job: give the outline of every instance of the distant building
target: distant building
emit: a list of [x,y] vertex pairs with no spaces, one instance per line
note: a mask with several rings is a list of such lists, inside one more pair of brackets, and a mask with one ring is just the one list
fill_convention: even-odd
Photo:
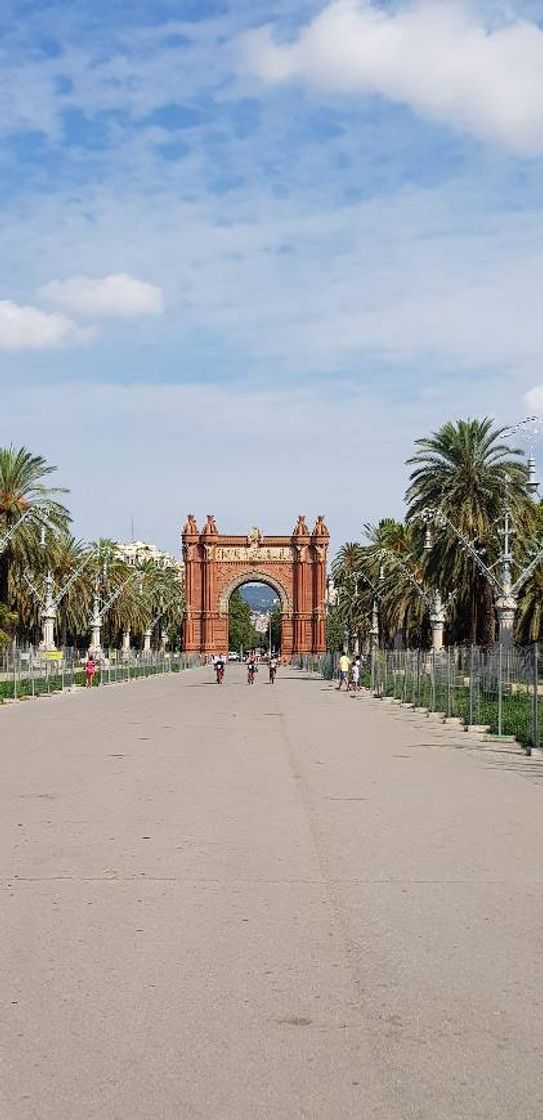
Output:
[[150,561],[164,569],[176,569],[183,580],[184,575],[184,566],[182,561],[178,561],[168,552],[160,549],[155,545],[140,541],[133,542],[115,542],[119,554],[124,561],[130,564],[141,564]]
[[270,617],[269,612],[251,612],[251,623],[256,632],[262,634],[267,633]]

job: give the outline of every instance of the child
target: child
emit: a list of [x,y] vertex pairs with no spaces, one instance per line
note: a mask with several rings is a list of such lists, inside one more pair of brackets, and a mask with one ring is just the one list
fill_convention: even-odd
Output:
[[357,657],[352,666],[351,673],[351,677],[352,689],[355,693],[359,690],[360,674],[360,659]]

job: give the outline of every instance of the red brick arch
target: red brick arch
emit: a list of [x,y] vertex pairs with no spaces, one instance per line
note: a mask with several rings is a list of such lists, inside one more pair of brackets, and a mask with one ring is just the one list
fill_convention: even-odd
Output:
[[281,655],[289,657],[296,653],[321,653],[326,649],[326,628],[325,603],[327,554],[329,535],[323,517],[318,517],[313,530],[309,531],[303,516],[299,517],[293,532],[290,536],[266,536],[256,528],[245,536],[220,535],[214,516],[209,514],[203,529],[199,530],[193,515],[189,515],[182,531],[186,602],[183,630],[183,650],[207,653],[226,652],[228,639],[228,605],[231,593],[244,583],[261,581],[270,585],[280,597],[282,622]]

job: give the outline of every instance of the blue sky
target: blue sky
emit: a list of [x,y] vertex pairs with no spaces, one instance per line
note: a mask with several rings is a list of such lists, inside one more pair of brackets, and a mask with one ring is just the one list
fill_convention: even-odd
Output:
[[0,442],[25,443],[60,467],[80,536],[126,536],[133,513],[138,535],[177,551],[179,526],[189,508],[200,517],[212,510],[224,530],[244,531],[256,522],[271,531],[286,531],[300,513],[326,513],[336,542],[359,535],[361,523],[385,514],[401,515],[406,476],[404,462],[416,438],[451,417],[490,413],[506,423],[542,409],[543,291],[543,36],[540,3],[378,3],[365,0],[192,3],[106,0],[66,5],[4,0],[0,81]]

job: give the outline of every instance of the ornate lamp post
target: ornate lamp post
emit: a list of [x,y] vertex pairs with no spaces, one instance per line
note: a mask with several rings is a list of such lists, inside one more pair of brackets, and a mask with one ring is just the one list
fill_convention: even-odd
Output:
[[[474,546],[441,509],[428,508],[421,514],[426,526],[424,549],[429,552],[432,547],[432,524],[450,529],[465,551],[469,554],[496,594],[495,604],[499,628],[499,642],[507,647],[513,643],[515,619],[520,591],[543,558],[543,546],[538,542],[534,547],[534,554],[531,561],[514,581],[512,573],[511,537],[513,532],[511,512],[506,494],[503,513],[503,521],[500,533],[503,541],[498,564],[499,576],[488,568]],[[529,443],[529,451],[527,463],[528,471],[527,490],[531,497],[536,497],[539,486],[536,476],[536,467],[533,449],[535,438],[543,426],[543,417],[533,416],[522,420],[502,433],[507,439],[518,434]]]
[[532,560],[514,582],[512,576],[512,558],[510,547],[512,529],[510,509],[506,500],[503,517],[503,527],[501,531],[503,543],[498,565],[499,577],[486,565],[474,546],[441,509],[428,508],[421,514],[426,524],[425,542],[424,547],[428,552],[432,547],[431,524],[450,529],[465,550],[472,558],[479,569],[496,593],[496,610],[499,628],[499,642],[505,646],[509,646],[513,643],[514,625],[520,591],[543,558],[543,545],[538,547]]
[[528,470],[528,476],[527,489],[529,494],[535,498],[539,487],[539,483],[536,477],[536,464],[533,450],[535,439],[540,432],[543,426],[543,418],[538,416],[534,416],[523,419],[515,425],[503,431],[504,438],[509,438],[515,435],[519,435],[528,445],[528,458],[527,462]]
[[0,536],[0,554],[5,550],[14,536],[25,522],[34,518],[42,523],[46,517],[46,511],[37,506],[32,506],[25,510],[11,528]]
[[[143,579],[143,574],[140,569],[135,569],[130,574],[113,592],[102,606],[100,600],[98,580],[96,581],[93,599],[93,608],[90,622],[91,632],[91,640],[89,648],[89,652],[95,655],[100,655],[102,651],[101,640],[101,630],[104,616],[130,582],[136,577],[140,580],[140,590],[141,590]],[[103,579],[107,571],[107,561],[103,569]]]
[[[438,653],[443,649],[443,639],[446,610],[439,590],[435,590],[429,593],[423,588],[408,565],[404,563],[400,556],[392,550],[387,548],[379,549],[379,556],[391,559],[403,573],[412,585],[419,596],[425,603],[429,610],[430,623],[432,634],[432,649]],[[425,544],[426,549],[428,540],[431,549],[431,537],[428,538],[428,522]]]
[[[94,554],[91,552],[86,555],[80,565],[76,568],[62,588],[55,594],[54,577],[49,569],[44,580],[44,590],[43,594],[36,588],[27,572],[23,572],[23,578],[41,606],[40,614],[42,625],[42,638],[39,648],[44,651],[52,651],[56,650],[55,639],[55,631],[58,607],[70,588],[79,576]],[[45,528],[42,527],[40,546],[45,548]]]

